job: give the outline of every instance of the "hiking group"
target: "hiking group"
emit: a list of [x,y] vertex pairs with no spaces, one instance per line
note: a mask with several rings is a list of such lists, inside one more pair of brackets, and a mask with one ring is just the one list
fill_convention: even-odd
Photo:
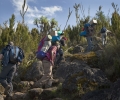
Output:
[[[37,52],[36,53],[36,58],[42,62],[44,73],[41,79],[40,80],[40,84],[39,82],[40,87],[43,87],[47,88],[52,86],[53,77],[52,72],[53,67],[59,65],[59,64],[63,58],[63,51],[62,46],[65,46],[65,42],[67,39],[68,38],[64,37],[64,32],[60,31],[53,31],[49,34],[48,34],[41,39],[39,43]],[[13,88],[12,81],[14,76],[16,72],[16,70],[24,58],[24,54],[23,50],[19,47],[14,45],[14,43],[13,42],[9,42],[2,50],[0,54],[0,57],[2,68],[0,75],[0,82],[5,89],[5,95],[11,96],[12,92],[13,92]],[[87,37],[86,38],[88,46],[88,50],[91,51],[92,49],[93,43],[92,45],[93,38],[92,40],[93,34],[95,29],[94,26],[97,25],[97,20],[94,20],[94,19],[88,23],[85,24],[84,27],[83,31],[80,33],[80,37],[81,36]],[[103,46],[105,46],[107,42],[107,33],[111,31],[108,30],[104,27],[102,27],[100,31],[102,38],[102,42]]]
[[49,35],[45,36],[40,42],[39,47],[38,45],[37,58],[42,61],[44,73],[42,77],[39,82],[40,87],[44,87],[47,88],[52,86],[53,77],[52,72],[53,67],[56,65],[56,66],[60,63],[63,58],[63,53],[62,46],[65,46],[66,37],[65,39],[64,35],[62,31],[52,31]]
[[[52,75],[52,69],[54,65],[58,65],[63,58],[63,53],[62,46],[66,46],[65,45],[66,38],[62,35],[64,35],[62,31],[54,31],[42,38],[38,46],[38,49],[36,53],[36,57],[37,59],[42,61],[42,62],[44,73],[41,79],[40,80],[40,85],[41,87],[45,86],[45,88],[51,87],[53,78]],[[0,81],[1,85],[5,88],[5,90],[4,94],[9,97],[10,96],[12,96],[13,92],[13,88],[12,81],[18,67],[23,60],[24,58],[24,54],[23,50],[19,47],[14,45],[15,44],[11,41],[3,48],[0,54],[0,57],[2,68],[0,75]]]
[[[88,46],[88,49],[86,50],[91,51],[93,48],[93,36],[95,32],[95,25],[97,25],[97,20],[93,19],[88,23],[85,23],[84,26],[83,30],[80,34],[80,36],[82,36],[86,37],[87,42]],[[102,45],[105,46],[107,43],[107,33],[110,33],[112,31],[107,30],[107,28],[103,26],[100,31],[99,33],[101,34]]]

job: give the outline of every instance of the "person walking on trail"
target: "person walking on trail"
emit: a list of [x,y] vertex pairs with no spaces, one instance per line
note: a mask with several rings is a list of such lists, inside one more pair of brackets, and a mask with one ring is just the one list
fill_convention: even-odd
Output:
[[[25,57],[24,56],[22,49],[16,46],[15,47],[13,42],[9,42],[9,44],[4,47],[6,48],[3,48],[1,53],[0,56],[0,60],[3,60],[1,61],[2,67],[2,69],[0,75],[0,82],[5,89],[5,90],[4,94],[8,96],[12,96],[13,88],[12,81],[15,74],[17,65],[18,65],[23,61],[21,60]],[[14,56],[13,54],[12,52],[14,52]]]
[[88,46],[88,51],[91,51],[93,46],[92,42],[93,42],[92,36],[93,38],[94,27],[97,23],[97,20],[94,20],[94,19],[89,22],[90,23],[85,24],[84,28],[85,26],[84,31],[85,29],[87,33],[86,38]]
[[51,35],[47,35],[44,40],[44,43],[41,49],[41,51],[45,52],[46,53],[51,46],[52,45],[51,42],[52,36]]
[[108,30],[104,27],[102,27],[100,32],[101,34],[102,44],[104,47],[107,43],[107,34],[111,32],[111,31]]
[[52,45],[51,41],[52,37],[51,35],[46,35],[48,36],[43,37],[40,42],[38,46],[38,51],[36,53],[36,57],[40,60],[42,61],[43,59],[46,55],[46,53],[51,46]]
[[62,60],[64,60],[64,56],[63,58],[64,55],[64,52],[62,48],[62,46],[65,46],[66,45],[65,42],[67,39],[66,37],[62,36],[59,42],[60,43],[60,47],[57,53],[56,58],[55,64],[58,65],[59,65]]
[[56,58],[56,55],[57,51],[60,47],[60,45],[58,41],[57,41],[55,42],[54,42],[46,54],[46,56],[43,60],[42,62],[43,66],[44,73],[42,77],[39,81],[40,86],[45,86],[45,88],[51,87],[53,78],[52,73],[52,69],[54,65],[54,62]]
[[97,20],[93,20],[95,19],[91,20],[89,23],[85,23],[84,26],[84,28],[80,34],[80,36],[82,36],[86,37],[87,42],[88,46],[87,51],[91,51],[93,46],[92,41],[93,41],[92,37],[94,32],[94,27],[97,23]]

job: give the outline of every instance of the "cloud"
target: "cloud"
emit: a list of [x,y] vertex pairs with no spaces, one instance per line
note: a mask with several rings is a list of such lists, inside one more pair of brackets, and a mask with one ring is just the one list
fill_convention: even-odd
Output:
[[[35,6],[31,5],[33,6],[29,5],[29,2],[33,2],[32,3],[36,1],[34,0],[27,0],[27,1],[25,8],[26,11],[27,5],[28,7],[27,11],[25,15],[25,20],[26,18],[27,23],[32,24],[33,24],[32,20],[33,22],[35,18],[38,18],[42,16],[51,17],[54,15],[55,15],[56,12],[61,11],[62,11],[62,7],[60,6],[54,6],[46,7],[42,7],[39,9]],[[20,10],[22,9],[23,1],[25,0],[12,0],[12,3],[15,8],[14,7],[15,15],[20,15]]]
[[60,6],[52,6],[50,7],[42,7],[40,8],[44,11],[42,12],[47,15],[47,14],[53,16],[51,15],[55,14],[55,12],[60,11],[62,11],[62,7]]

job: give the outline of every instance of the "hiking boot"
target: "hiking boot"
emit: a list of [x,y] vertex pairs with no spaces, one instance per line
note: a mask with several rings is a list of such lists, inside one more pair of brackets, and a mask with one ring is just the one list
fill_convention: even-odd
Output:
[[11,87],[10,86],[9,84],[5,89],[4,94],[7,95],[9,94],[9,91]]

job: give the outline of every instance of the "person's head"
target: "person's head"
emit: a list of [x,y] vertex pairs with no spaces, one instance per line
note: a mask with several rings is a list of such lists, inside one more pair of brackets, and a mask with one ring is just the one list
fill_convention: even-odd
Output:
[[14,44],[11,40],[8,44],[8,45],[12,45],[13,47]]
[[93,19],[90,21],[90,22],[91,27],[95,27],[93,26],[97,25],[97,20]]

